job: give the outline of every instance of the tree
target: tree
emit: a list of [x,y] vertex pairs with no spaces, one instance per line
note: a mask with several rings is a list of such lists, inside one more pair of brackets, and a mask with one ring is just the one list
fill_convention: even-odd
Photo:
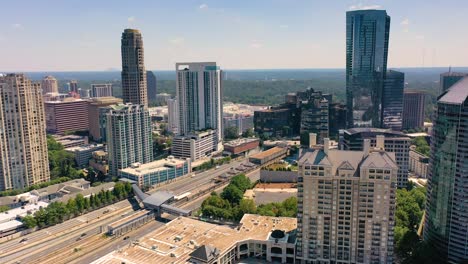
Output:
[[10,210],[10,207],[6,205],[1,205],[0,208],[0,213],[2,213],[6,211]]
[[33,228],[37,226],[37,223],[35,218],[31,215],[26,215],[26,216],[22,218],[22,221],[25,226],[29,229],[29,228]]
[[417,137],[413,140],[412,144],[416,146],[416,151],[426,156],[429,156],[430,154],[430,147],[425,138],[426,137]]
[[229,184],[226,188],[225,188],[221,194],[221,196],[222,198],[227,200],[228,201],[232,204],[239,204],[240,201],[243,197],[243,193],[239,188],[234,185]]
[[224,138],[228,140],[235,139],[239,137],[238,128],[234,126],[230,126],[230,127],[225,128],[224,133]]
[[242,191],[242,193],[251,188],[252,184],[249,178],[247,177],[243,174],[238,174],[240,175],[234,176],[231,180],[230,185],[233,185],[237,187],[238,189]]
[[242,137],[248,138],[250,137],[254,137],[255,135],[254,129],[252,128],[250,129],[248,129],[242,133]]
[[78,213],[82,213],[84,211],[85,207],[85,200],[82,194],[77,194],[75,198],[77,210]]
[[256,212],[256,207],[254,201],[250,199],[242,199],[239,204],[236,211],[236,220],[240,220],[243,216],[245,214],[255,214]]

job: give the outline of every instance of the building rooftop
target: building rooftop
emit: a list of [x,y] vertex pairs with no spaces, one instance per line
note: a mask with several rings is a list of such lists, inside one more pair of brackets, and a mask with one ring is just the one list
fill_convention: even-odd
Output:
[[144,197],[143,203],[148,205],[151,207],[158,207],[165,203],[174,197],[174,195],[172,192],[166,191],[158,191],[148,196],[145,199]]
[[97,148],[102,148],[105,146],[102,144],[89,144],[91,145],[86,145],[78,146],[67,148],[64,150],[71,152],[77,152],[93,150]]
[[460,105],[464,103],[463,102],[467,100],[468,94],[468,76],[462,79],[451,86],[449,90],[441,96],[438,100],[438,102],[443,103]]
[[288,235],[288,243],[295,243],[289,240],[296,238],[291,234],[297,227],[297,222],[296,218],[277,217],[259,216],[257,215],[245,214],[239,225],[235,227],[223,225],[218,225],[196,220],[190,218],[180,217],[149,233],[139,240],[137,244],[113,252],[95,261],[94,263],[114,263],[119,264],[124,263],[187,263],[191,257],[204,258],[210,258],[210,254],[216,249],[222,254],[228,250],[234,245],[239,242],[249,240],[269,240],[274,230],[281,230]]
[[285,149],[281,147],[274,147],[265,151],[255,154],[249,157],[251,158],[260,159],[264,159],[262,158],[268,157],[276,153],[284,151]]
[[169,158],[158,160],[153,161],[153,162],[142,164],[137,163],[133,165],[130,167],[120,170],[122,172],[128,173],[129,174],[141,176],[152,172],[162,171],[167,169],[169,167],[178,167],[183,166],[185,162],[188,162],[184,159],[178,159],[173,157],[169,157]]
[[243,144],[244,144],[252,142],[259,141],[259,139],[257,138],[241,138],[237,139],[224,143],[224,146],[234,147],[239,146]]
[[344,130],[345,133],[349,134],[368,133],[381,133],[390,134],[394,135],[405,136],[405,134],[401,132],[397,131],[394,131],[390,129],[373,128],[365,127],[363,128],[352,128]]
[[44,208],[48,206],[48,203],[40,201],[34,204],[27,204],[21,207],[13,209],[11,209],[5,212],[0,213],[0,223],[6,223],[11,221],[16,220],[17,216],[23,217],[27,215],[29,213],[27,212],[33,213],[38,210],[42,207]]

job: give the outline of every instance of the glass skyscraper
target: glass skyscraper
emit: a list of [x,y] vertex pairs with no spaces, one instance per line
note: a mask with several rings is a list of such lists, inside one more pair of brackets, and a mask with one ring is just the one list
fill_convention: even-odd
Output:
[[346,78],[347,100],[347,127],[382,127],[382,92],[387,69],[387,62],[389,38],[390,19],[385,10],[359,10],[355,11],[348,11],[346,17]]
[[435,247],[434,251],[440,254],[439,263],[460,263],[468,258],[468,202],[468,116],[468,76],[452,86],[449,90],[440,96],[437,105],[437,115],[434,123],[433,136],[431,147],[430,163],[428,181],[426,213],[424,231],[424,239],[431,245]]
[[384,81],[383,93],[382,102],[382,126],[385,128],[389,128],[393,130],[398,131],[402,129],[403,107],[403,101],[404,79],[404,73],[396,71],[391,70],[386,73],[386,78]]

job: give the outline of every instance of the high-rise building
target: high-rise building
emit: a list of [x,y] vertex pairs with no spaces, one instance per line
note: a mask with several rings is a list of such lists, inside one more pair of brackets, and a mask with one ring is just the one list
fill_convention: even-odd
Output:
[[41,88],[39,83],[32,83],[24,74],[8,74],[4,76],[0,76],[0,190],[19,189],[50,180],[46,134],[46,129],[43,98]]
[[330,137],[334,137],[338,136],[339,132],[339,130],[346,128],[346,122],[347,110],[346,105],[345,105],[341,103],[330,103],[329,106],[329,131]]
[[157,82],[156,77],[153,71],[147,71],[146,75],[147,79],[147,93],[148,99],[150,102],[154,102],[156,100],[157,88]]
[[323,147],[315,146],[301,154],[299,161],[298,192],[297,237],[296,252],[297,258],[304,263],[393,263],[393,235],[397,173],[398,167],[395,161],[395,154],[386,152],[381,140],[375,149],[371,149],[369,140],[364,141],[363,151],[349,151],[330,149],[328,139],[325,138]]
[[389,128],[393,130],[399,131],[402,129],[403,109],[403,101],[404,79],[404,73],[392,70],[391,70],[386,73],[386,78],[384,81],[383,93],[382,102],[382,116],[383,128]]
[[340,130],[340,135],[339,148],[343,150],[359,151],[363,150],[363,143],[365,139],[369,139],[372,147],[376,147],[378,137],[383,137],[384,143],[384,147],[386,151],[395,153],[396,157],[396,162],[399,167],[397,177],[397,181],[398,187],[402,188],[406,187],[408,182],[409,160],[409,155],[411,143],[412,142],[411,138],[407,136],[403,133],[398,131],[393,131],[389,129],[369,128],[351,128],[353,129]]
[[89,131],[89,135],[93,140],[99,142],[104,140],[105,135],[101,133],[100,121],[100,116],[101,108],[122,103],[122,99],[113,97],[100,97],[98,98],[92,98],[88,103],[88,111]]
[[134,163],[147,163],[153,161],[152,133],[151,126],[151,119],[148,110],[143,105],[125,104],[110,106],[110,110],[107,114],[107,138],[109,154],[109,166],[111,175],[118,176],[118,170],[129,167]]
[[424,127],[425,113],[425,93],[417,91],[405,91],[403,99],[403,129],[409,129],[422,128]]
[[44,103],[45,109],[46,122],[47,132],[54,134],[62,134],[66,132],[77,131],[85,131],[89,129],[88,116],[88,101],[81,99],[70,98],[66,98],[61,101],[48,101]]
[[81,99],[82,98],[90,98],[91,96],[91,91],[90,89],[86,89],[78,88],[78,93]]
[[318,135],[318,139],[320,143],[324,141],[322,140],[329,137],[329,102],[320,91],[316,92],[313,88],[308,88],[306,91],[298,93],[297,95],[300,101],[301,108],[300,125],[300,134],[302,135],[311,133],[315,133]]
[[460,80],[467,76],[468,76],[468,73],[454,72],[453,72],[450,70],[449,72],[443,73],[440,76],[440,86],[439,95],[443,93],[449,89],[450,87]]
[[424,239],[431,245],[435,247],[434,252],[440,253],[440,259],[436,263],[461,263],[468,258],[468,244],[467,240],[468,228],[468,207],[467,203],[468,183],[468,79],[467,76],[455,84],[438,99],[436,116],[434,124],[429,167],[427,197],[424,231]]
[[176,98],[172,99],[167,99],[168,113],[168,131],[172,132],[175,136],[179,134],[179,128],[178,130],[179,122],[179,118],[178,107],[179,109],[178,103]]
[[69,83],[69,91],[74,93],[78,93],[78,89],[79,89],[77,80],[71,80]]
[[125,29],[122,35],[121,42],[122,70],[121,76],[122,80],[122,92],[124,103],[132,103],[132,104],[148,106],[147,95],[147,89],[146,72],[144,62],[144,52],[142,35],[139,30],[133,29]]
[[112,88],[112,84],[91,84],[91,95],[96,98],[99,97],[109,97],[113,96]]
[[57,79],[52,76],[48,75],[50,76],[45,76],[42,81],[42,92],[44,95],[48,93],[58,93],[58,84]]
[[390,19],[385,10],[359,10],[355,11],[347,11],[346,16],[346,79],[348,127],[381,127],[382,92],[387,69],[387,63],[389,39]]
[[[222,118],[223,114],[222,99],[222,88],[221,71],[215,62],[202,62],[198,63],[176,63],[176,93],[178,102],[179,124],[179,134],[183,137],[190,137],[210,129],[215,133],[207,133],[213,138],[208,141],[213,143],[207,148],[211,149],[210,153],[222,151],[223,129]],[[173,147],[177,148],[174,143],[179,141],[173,140]],[[197,150],[192,150],[192,152],[197,152]]]

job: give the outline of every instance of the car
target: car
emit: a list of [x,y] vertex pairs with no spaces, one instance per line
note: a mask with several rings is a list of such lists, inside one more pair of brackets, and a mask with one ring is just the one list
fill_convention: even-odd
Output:
[[129,236],[126,236],[122,239],[125,240],[126,240],[130,238]]
[[79,237],[75,240],[78,241],[79,241],[83,238]]
[[88,235],[86,233],[82,233],[81,236],[82,237]]
[[20,244],[21,243],[28,241],[28,238],[24,238],[20,240]]
[[218,165],[214,168],[219,169],[221,167]]

